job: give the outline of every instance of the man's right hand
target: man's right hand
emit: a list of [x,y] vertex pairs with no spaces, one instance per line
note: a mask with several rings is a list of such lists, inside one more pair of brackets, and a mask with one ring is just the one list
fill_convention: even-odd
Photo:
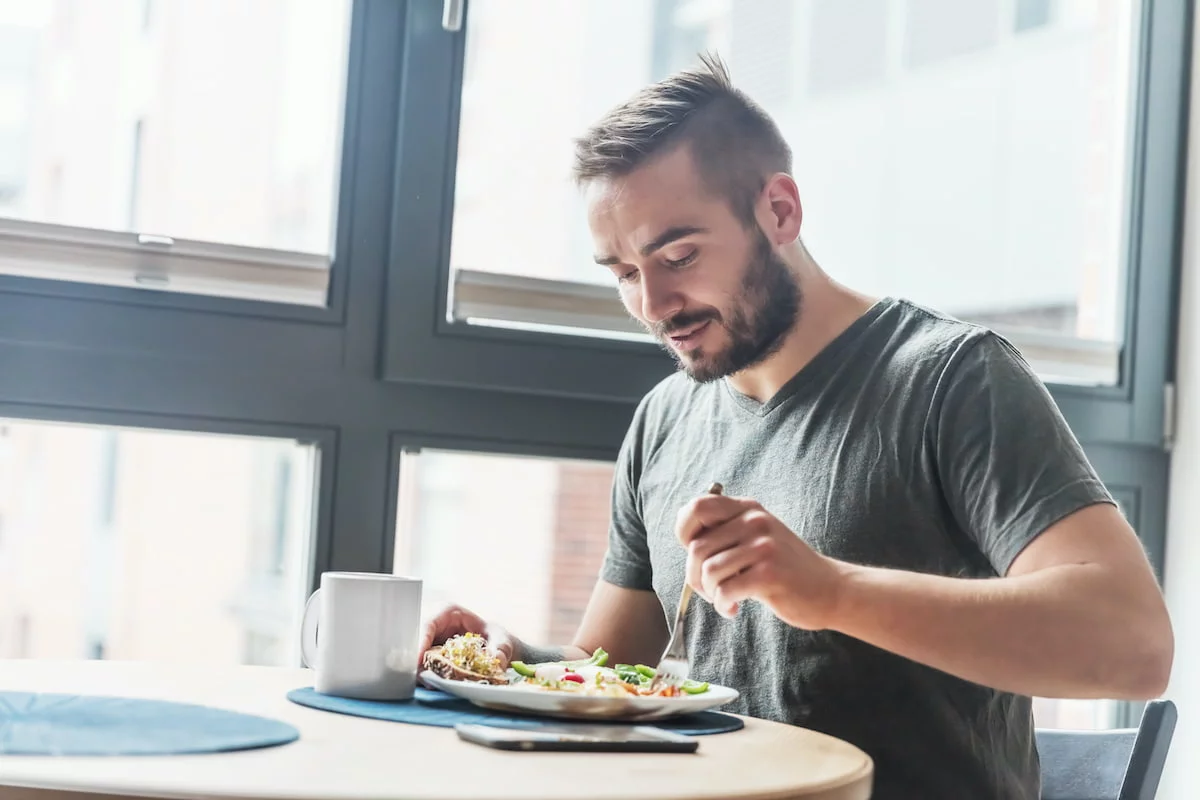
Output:
[[441,644],[451,637],[468,633],[478,634],[486,638],[490,649],[501,661],[502,667],[507,667],[518,645],[516,640],[501,626],[488,622],[473,612],[458,605],[449,605],[442,608],[426,622],[423,629],[418,658],[422,662],[425,652],[430,648]]
[[425,651],[454,636],[472,632],[486,638],[492,651],[498,656],[505,668],[514,658],[530,663],[589,658],[597,647],[604,647],[613,663],[654,664],[661,655],[669,637],[669,633],[662,606],[652,591],[623,588],[603,581],[597,581],[575,641],[567,646],[540,647],[521,640],[503,628],[458,605],[446,605],[429,618],[423,628],[419,657],[423,663]]

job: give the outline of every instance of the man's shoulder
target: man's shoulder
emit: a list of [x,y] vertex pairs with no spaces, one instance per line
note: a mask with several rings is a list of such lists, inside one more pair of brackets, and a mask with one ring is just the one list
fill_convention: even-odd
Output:
[[902,361],[913,360],[927,365],[932,364],[944,366],[984,342],[1000,340],[998,334],[988,327],[960,319],[926,306],[904,299],[894,301],[892,308],[896,350],[895,356]]
[[893,380],[908,386],[927,384],[932,388],[959,371],[962,362],[981,356],[1006,358],[1020,357],[1004,337],[990,327],[964,320],[909,300],[892,300],[881,315],[875,338],[865,348],[872,355],[864,361],[864,367],[884,380]]
[[976,383],[1015,382],[1044,389],[1041,379],[1017,347],[1001,333],[984,325],[965,321],[909,301],[897,301],[893,309],[896,314],[895,327],[891,329],[893,339],[885,358],[884,372],[891,381],[903,383],[907,387],[924,387],[926,391],[917,393],[934,402],[957,386]]

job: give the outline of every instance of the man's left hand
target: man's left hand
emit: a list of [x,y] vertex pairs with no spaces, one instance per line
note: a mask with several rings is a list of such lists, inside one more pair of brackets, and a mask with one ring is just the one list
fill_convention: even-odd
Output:
[[743,600],[753,598],[765,604],[782,620],[796,627],[817,631],[829,627],[837,602],[838,587],[843,574],[840,563],[816,552],[796,534],[754,500],[721,495],[705,495],[694,500],[680,510],[675,532],[688,551],[686,581],[703,597],[711,602],[718,612],[728,618],[734,616]]

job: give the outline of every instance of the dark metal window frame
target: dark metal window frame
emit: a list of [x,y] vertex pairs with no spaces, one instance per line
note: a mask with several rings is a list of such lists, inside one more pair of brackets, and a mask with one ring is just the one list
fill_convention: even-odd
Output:
[[[0,278],[0,416],[111,425],[290,437],[320,446],[312,583],[327,569],[391,570],[399,452],[407,446],[613,459],[638,398],[672,367],[656,348],[631,343],[476,328],[445,320],[463,35],[442,29],[442,0],[356,0],[353,13],[334,271],[328,308],[316,309],[29,279]],[[1125,346],[1121,385],[1106,390],[1053,386],[1055,396],[1103,477],[1126,502],[1156,566],[1162,566],[1168,456],[1162,445],[1165,387],[1171,380],[1182,207],[1192,3],[1188,0],[1144,0],[1136,108]]]

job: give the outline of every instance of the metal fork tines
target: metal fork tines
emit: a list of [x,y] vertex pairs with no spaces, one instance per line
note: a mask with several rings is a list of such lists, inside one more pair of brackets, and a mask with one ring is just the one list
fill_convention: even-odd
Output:
[[690,664],[688,656],[684,628],[684,616],[693,592],[691,586],[685,583],[681,596],[670,641],[657,667],[651,686],[656,689],[664,685],[681,685],[690,677]]
[[[657,689],[664,685],[681,686],[690,676],[690,663],[687,650],[684,621],[686,611],[693,594],[693,588],[685,581],[677,609],[669,643],[658,664],[651,685],[651,689]],[[707,493],[717,495],[722,494],[723,488],[720,483],[713,483]]]

